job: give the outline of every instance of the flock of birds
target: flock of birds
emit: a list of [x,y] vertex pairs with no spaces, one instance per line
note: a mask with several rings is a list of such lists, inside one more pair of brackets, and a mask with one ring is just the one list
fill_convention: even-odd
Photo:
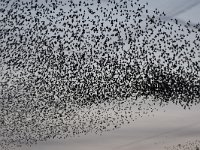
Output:
[[188,141],[184,144],[180,144],[172,146],[166,147],[164,148],[167,150],[200,150],[200,141],[198,140],[194,141]]
[[141,116],[157,110],[158,106],[163,106],[171,102],[182,105],[185,109],[199,103],[200,91],[200,25],[190,25],[190,21],[182,25],[175,19],[165,21],[165,14],[157,9],[151,13],[148,10],[148,3],[142,4],[137,0],[91,0],[80,1],[76,0],[63,1],[55,0],[31,0],[27,1],[19,0],[13,1],[1,0],[5,8],[0,10],[2,14],[0,21],[0,125],[0,147],[7,149],[10,145],[19,146],[24,144],[31,145],[40,141],[56,138],[64,138],[92,132],[99,133],[117,128]]

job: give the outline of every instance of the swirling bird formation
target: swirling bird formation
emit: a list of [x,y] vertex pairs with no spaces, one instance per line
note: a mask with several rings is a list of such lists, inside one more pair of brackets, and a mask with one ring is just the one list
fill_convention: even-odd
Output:
[[200,89],[200,49],[200,30],[199,25],[180,24],[176,18],[169,21],[162,20],[166,14],[156,9],[150,16],[147,4],[140,4],[138,0],[119,0],[100,1],[88,0],[84,1],[72,0],[67,1],[51,0],[40,1],[36,0],[25,1],[19,0],[11,2],[4,0],[6,8],[1,10],[3,14],[0,21],[0,93],[0,127],[1,146],[5,148],[12,144],[17,145],[37,143],[39,141],[55,138],[64,138],[90,132],[101,132],[111,130],[119,127],[123,124],[136,119],[133,114],[138,113],[137,117],[156,110],[156,105],[164,105],[169,102],[173,102],[186,108],[199,103]]

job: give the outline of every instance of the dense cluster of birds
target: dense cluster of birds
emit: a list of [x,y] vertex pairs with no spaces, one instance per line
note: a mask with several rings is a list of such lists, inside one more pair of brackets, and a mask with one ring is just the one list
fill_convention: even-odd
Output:
[[175,19],[165,22],[165,14],[157,9],[150,13],[148,9],[148,3],[142,4],[137,0],[87,0],[83,1],[75,0],[64,1],[54,0],[31,0],[27,1],[19,0],[13,1],[1,0],[2,5],[0,23],[0,128],[0,145],[5,149],[11,144],[18,145],[35,143],[53,138],[63,138],[91,132],[101,132],[114,129],[143,115],[156,110],[158,106],[172,102],[188,108],[199,103],[200,89],[200,28],[199,24],[195,25],[185,24],[181,24]]

